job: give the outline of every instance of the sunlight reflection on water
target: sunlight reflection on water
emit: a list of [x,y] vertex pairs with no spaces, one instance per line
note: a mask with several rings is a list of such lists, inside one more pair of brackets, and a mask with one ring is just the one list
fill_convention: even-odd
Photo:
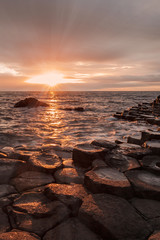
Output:
[[[126,136],[131,135],[136,135],[140,133],[140,131],[150,128],[157,128],[154,126],[147,125],[143,123],[119,121],[112,117],[112,114],[142,102],[150,102],[154,100],[159,93],[157,92],[108,92],[44,92],[1,92],[0,97],[0,108],[1,112],[0,121],[0,145],[6,145],[13,146],[21,144],[25,144],[29,145],[33,143],[37,146],[40,144],[48,144],[55,143],[72,146],[78,143],[91,141],[97,138],[105,138],[109,140],[122,139]],[[42,101],[48,102],[51,106],[48,108],[42,108],[42,107],[34,109],[17,109],[13,108],[14,103],[27,97],[35,97]],[[86,110],[84,112],[80,112],[65,110],[67,108],[73,109],[76,107],[82,107]]]

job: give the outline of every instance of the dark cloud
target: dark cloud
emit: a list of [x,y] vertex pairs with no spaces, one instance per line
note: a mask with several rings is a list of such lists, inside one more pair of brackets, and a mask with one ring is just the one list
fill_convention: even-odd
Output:
[[[126,0],[47,0],[29,0],[25,1],[19,0],[0,0],[0,63],[16,67],[25,76],[34,75],[47,69],[58,68],[70,76],[77,73],[87,73],[95,72],[97,66],[97,72],[107,72],[115,74],[114,80],[112,84],[123,86],[123,84],[117,76],[119,74],[127,77],[131,75],[139,76],[143,75],[145,80],[150,76],[154,81],[154,76],[159,73],[160,51],[160,33],[159,29],[160,15],[160,0],[136,0],[132,1]],[[101,85],[100,88],[107,87],[106,82],[108,78],[104,77],[103,82],[101,78],[97,78]],[[133,69],[122,71],[124,65],[132,65]],[[87,79],[92,83],[92,75]],[[77,65],[76,62],[83,62],[83,65]],[[89,90],[92,85],[89,83]],[[91,89],[96,89],[96,85]],[[141,83],[140,77],[138,82]]]

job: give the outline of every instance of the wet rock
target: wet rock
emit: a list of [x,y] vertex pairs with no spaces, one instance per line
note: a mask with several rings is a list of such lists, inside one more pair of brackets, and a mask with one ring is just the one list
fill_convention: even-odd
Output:
[[124,172],[131,169],[139,168],[140,166],[140,165],[137,160],[129,156],[127,156],[120,154],[116,153],[118,154],[114,154],[108,155],[106,153],[105,161],[109,167],[115,168],[116,169],[122,172]]
[[21,160],[24,161],[28,161],[30,157],[32,154],[28,155],[30,154],[23,154],[16,152],[12,152],[14,153],[9,153],[8,156],[8,158],[13,159]]
[[48,184],[55,181],[54,180],[52,176],[52,175],[44,173],[31,171],[28,171],[21,174],[15,178],[14,178],[11,180],[11,184],[14,185],[17,190],[21,192],[22,191],[29,189],[30,189],[41,186]]
[[147,239],[150,240],[160,240],[160,231],[156,231]]
[[139,145],[141,145],[142,142],[141,137],[133,137],[129,136],[127,139],[127,143]]
[[0,210],[0,233],[2,233],[10,230],[10,225],[8,217],[2,210],[1,208]]
[[94,193],[109,193],[115,195],[121,196],[125,198],[131,197],[132,195],[132,191],[131,186],[128,180],[123,173],[122,173],[115,169],[109,168],[101,168],[93,170],[92,170],[86,173],[85,176],[85,181],[84,179],[85,184],[90,191]]
[[52,214],[50,216],[46,216],[39,218],[24,212],[18,211],[11,207],[8,207],[8,212],[10,220],[11,223],[13,228],[17,228],[28,232],[32,232],[40,236],[44,235],[47,231],[51,229],[63,221],[68,218],[70,213],[68,209],[65,205],[60,202],[56,201],[53,202],[54,206],[52,210]]
[[2,152],[0,152],[0,158],[7,158],[8,156],[8,155]]
[[106,140],[98,139],[93,141],[92,140],[91,144],[96,146],[109,149],[113,149],[117,147],[117,144],[113,142],[108,141]]
[[160,176],[143,170],[131,170],[125,173],[125,174],[133,186],[135,191],[138,197],[139,196],[144,198],[155,199],[160,200]]
[[50,199],[53,200],[59,200],[70,208],[72,212],[72,215],[75,216],[78,214],[78,211],[82,203],[83,198],[87,195],[87,193],[83,186],[79,184],[70,185],[62,184],[50,184],[46,187],[45,192],[46,196]]
[[27,233],[29,232],[22,231],[15,229],[14,228],[11,232],[1,233],[0,236],[0,240],[40,240],[40,238],[36,235],[32,233]]
[[16,191],[14,187],[10,185],[6,184],[2,184],[4,185],[0,185],[0,198],[3,197],[4,197],[10,194],[15,193],[16,193]]
[[84,108],[82,107],[75,107],[74,110],[79,112],[83,112],[84,110]]
[[0,161],[0,184],[4,184],[8,183],[11,178],[14,177],[25,169],[25,162],[13,159],[3,158],[1,158]]
[[131,202],[132,204],[137,210],[152,226],[154,230],[157,229],[159,229],[160,225],[160,202],[158,201],[146,199],[133,198]]
[[62,167],[62,163],[60,159],[56,154],[51,154],[43,153],[39,155],[32,155],[34,156],[30,157],[29,162],[34,168],[36,171],[36,169],[39,170],[43,171],[54,172],[58,169]]
[[27,213],[36,217],[43,217],[52,215],[55,209],[55,202],[50,201],[49,199],[45,197],[43,193],[37,192],[26,192],[28,193],[23,193],[19,198],[15,199],[15,200],[12,206],[13,206],[14,209],[18,211]]
[[64,202],[71,197],[71,198],[73,197],[77,198],[82,199],[88,195],[88,194],[83,186],[84,185],[78,184],[69,185],[65,184],[59,184],[53,183],[48,185],[47,184],[45,191],[46,196],[53,200],[57,199],[63,202]]
[[145,133],[143,130],[142,135],[142,142],[144,143],[146,141],[152,140],[153,139],[160,140],[160,133],[158,132],[149,131],[145,131]]
[[2,152],[8,155],[9,154],[14,152],[15,151],[14,148],[10,147],[5,147],[1,149]]
[[7,197],[4,197],[0,198],[0,204],[1,208],[5,207],[11,204],[13,202]]
[[99,159],[95,159],[92,163],[92,168],[96,168],[107,167],[107,165],[103,160]]
[[140,160],[140,162],[141,164],[143,168],[144,168],[149,171],[153,171],[154,173],[154,171],[158,173],[159,171],[160,173],[160,156],[156,155],[149,155],[144,157],[142,158],[144,159]]
[[83,178],[84,178],[82,174],[79,174],[75,168],[64,168],[62,169],[57,171],[54,175],[55,179],[57,183],[68,183],[66,184],[75,183],[83,183]]
[[152,151],[150,149],[142,148],[135,149],[133,148],[134,149],[130,148],[126,148],[124,149],[118,149],[115,151],[112,152],[115,153],[116,153],[132,157],[133,158],[138,159],[138,160],[143,158],[143,157],[147,155],[152,154]]
[[74,167],[73,164],[73,160],[71,159],[67,159],[63,161],[63,167],[68,168],[66,167],[70,168],[73,168]]
[[136,144],[127,143],[123,143],[119,145],[120,148],[126,150],[124,149],[129,149],[132,150],[130,149],[134,150],[141,149],[141,146],[140,146]]
[[47,232],[44,237],[43,240],[81,240],[100,240],[101,238],[94,233],[84,225],[77,219],[76,218],[72,218],[62,223],[53,229]]
[[106,149],[92,145],[93,144],[80,144],[76,146],[77,147],[73,149],[73,153],[72,157],[74,164],[79,166],[83,168],[87,168],[90,167],[94,159],[103,159],[107,151]]
[[72,148],[66,147],[67,148],[63,148],[60,146],[55,144],[51,144],[49,145],[45,145],[42,147],[42,151],[47,153],[50,154],[54,154],[58,155],[61,159],[68,159],[72,158]]
[[160,139],[159,141],[157,140],[158,141],[153,140],[151,141],[147,141],[144,143],[144,147],[149,148],[152,152],[154,154],[160,154]]
[[34,98],[27,98],[18,102],[14,105],[15,108],[26,107],[31,107],[29,108],[37,107],[41,107],[39,106],[44,107],[48,107],[49,105],[49,104],[42,102]]
[[112,195],[104,194],[93,194],[95,195],[90,195],[84,199],[84,201],[80,209],[79,216],[80,220],[85,224],[91,229],[102,236],[104,239],[108,239],[112,240],[113,239],[122,240],[126,239],[131,240],[140,240],[145,239],[152,232],[152,228],[150,226],[141,216],[137,214],[136,210],[124,199]]

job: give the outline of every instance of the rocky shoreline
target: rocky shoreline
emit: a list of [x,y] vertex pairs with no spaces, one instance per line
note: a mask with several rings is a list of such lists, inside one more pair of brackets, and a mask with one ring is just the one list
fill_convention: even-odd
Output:
[[[104,140],[96,140],[89,144],[86,143],[77,145],[74,149],[61,147],[56,145],[43,145],[40,149],[29,148],[25,146],[18,146],[14,148],[9,147],[5,147],[0,150],[0,240],[19,240],[23,239],[30,240],[38,239],[47,240],[113,240],[156,240],[160,239],[160,132],[148,131],[142,132],[140,139],[128,137],[128,143],[117,141],[115,143]],[[158,121],[158,111],[150,112],[153,105],[145,103],[146,108],[142,105],[122,114],[116,114],[129,121],[129,116],[136,118],[139,113],[139,120],[145,120],[152,118],[143,116],[153,114],[155,120]],[[155,103],[158,110],[160,98]]]

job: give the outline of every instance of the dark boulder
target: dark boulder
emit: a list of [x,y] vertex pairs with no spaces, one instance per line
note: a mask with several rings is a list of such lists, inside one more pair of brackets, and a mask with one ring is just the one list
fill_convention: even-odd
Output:
[[75,107],[74,110],[76,111],[83,112],[84,110],[84,108],[82,107]]
[[29,108],[36,107],[40,107],[40,106],[44,107],[48,107],[49,105],[46,103],[40,101],[34,98],[27,98],[18,102],[14,105],[15,108],[24,107],[31,107]]

